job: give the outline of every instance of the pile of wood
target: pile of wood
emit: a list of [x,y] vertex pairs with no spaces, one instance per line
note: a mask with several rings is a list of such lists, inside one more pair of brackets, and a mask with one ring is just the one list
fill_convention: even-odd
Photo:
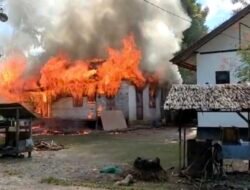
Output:
[[41,141],[40,141],[36,143],[35,142],[35,147],[33,148],[37,151],[56,151],[61,150],[65,148],[64,145],[58,144],[57,144],[52,140],[51,142]]
[[224,111],[246,111],[250,109],[250,85],[246,84],[226,84],[224,85],[212,85],[214,86],[206,85],[174,85],[171,89],[165,103],[164,108],[166,110],[186,110],[209,111],[219,110]]

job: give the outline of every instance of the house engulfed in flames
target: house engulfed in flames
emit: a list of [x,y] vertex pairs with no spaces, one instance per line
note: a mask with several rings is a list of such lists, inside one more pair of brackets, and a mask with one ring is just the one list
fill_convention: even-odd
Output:
[[133,37],[129,36],[123,40],[123,48],[120,50],[108,49],[107,58],[103,60],[96,59],[92,60],[73,60],[65,53],[58,53],[56,56],[52,57],[40,68],[39,73],[27,74],[28,64],[23,56],[17,55],[12,56],[5,59],[4,63],[0,65],[0,87],[1,89],[0,96],[12,101],[28,104],[34,111],[47,118],[76,119],[95,119],[104,110],[112,110],[117,109],[122,110],[125,116],[129,121],[140,120],[150,121],[160,118],[161,93],[159,89],[157,76],[143,73],[139,66],[142,58],[141,51],[137,48]]

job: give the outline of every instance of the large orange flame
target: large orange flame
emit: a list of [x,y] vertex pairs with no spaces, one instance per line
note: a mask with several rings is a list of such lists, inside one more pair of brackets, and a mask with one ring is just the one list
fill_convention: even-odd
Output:
[[116,95],[120,87],[122,81],[126,80],[132,83],[138,87],[143,87],[145,80],[139,68],[141,57],[141,52],[137,48],[133,37],[129,35],[123,42],[123,49],[120,51],[109,48],[108,51],[108,58],[96,68],[92,68],[93,62],[82,60],[71,61],[65,54],[59,54],[49,60],[41,70],[41,75],[40,84],[43,89],[50,92],[53,97],[57,97],[63,95],[77,97],[85,96],[92,97],[98,94],[111,97]]
[[19,100],[19,96],[21,95],[22,89],[20,88],[24,82],[21,77],[22,77],[25,71],[26,67],[26,62],[25,57],[19,54],[13,54],[9,57],[4,59],[0,63],[0,92],[1,98],[5,98],[5,101],[10,101],[15,100],[15,101]]
[[[142,88],[145,84],[146,80],[140,68],[140,64],[142,56],[140,51],[136,45],[133,36],[129,36],[123,40],[123,46],[121,50],[117,50],[110,48],[107,51],[108,57],[104,60],[100,61],[99,59],[89,60],[73,60],[65,53],[59,53],[47,61],[41,69],[39,77],[32,76],[28,79],[23,79],[26,67],[26,60],[20,56],[13,56],[5,60],[3,64],[0,67],[0,88],[5,90],[0,92],[0,96],[6,96],[14,101],[20,101],[20,96],[22,100],[30,101],[34,106],[38,112],[43,112],[42,103],[45,102],[51,102],[58,98],[66,96],[72,96],[77,98],[85,96],[92,98],[98,95],[109,97],[115,96],[124,80],[134,85],[138,88]],[[35,93],[26,93],[27,85],[31,88],[37,88],[39,96]]]

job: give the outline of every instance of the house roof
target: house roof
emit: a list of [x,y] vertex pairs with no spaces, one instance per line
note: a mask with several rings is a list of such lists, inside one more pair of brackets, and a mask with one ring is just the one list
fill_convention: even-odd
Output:
[[248,5],[248,6],[240,11],[222,24],[200,39],[190,46],[179,53],[171,60],[170,61],[177,65],[181,66],[181,67],[193,70],[194,65],[185,62],[186,58],[187,59],[198,49],[205,44],[211,40],[237,22],[248,14],[249,14],[250,10],[250,5]]
[[220,85],[210,86],[206,85],[202,86],[196,85],[174,85],[171,89],[167,98],[164,105],[164,110],[193,110],[202,112],[217,111],[223,111],[227,112],[234,111],[232,112],[241,111],[250,111],[250,84],[228,84],[226,85]]

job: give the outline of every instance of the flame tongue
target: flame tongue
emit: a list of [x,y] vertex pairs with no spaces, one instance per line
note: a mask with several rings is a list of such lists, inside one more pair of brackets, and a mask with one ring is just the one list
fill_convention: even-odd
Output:
[[114,96],[118,91],[121,84],[122,80],[126,80],[132,83],[138,87],[143,87],[145,80],[139,68],[139,66],[141,59],[141,53],[136,47],[134,40],[132,36],[131,36],[123,40],[123,50],[119,51],[111,49],[109,49],[109,56],[107,60],[98,70],[98,74],[100,81],[98,84],[98,94],[104,94],[108,96]]
[[112,49],[108,49],[108,58],[101,64],[95,69],[91,69],[91,64],[94,62],[81,60],[74,61],[70,60],[65,54],[59,54],[49,60],[41,70],[41,76],[40,83],[42,88],[52,92],[52,95],[55,97],[63,95],[67,95],[77,97],[85,96],[92,97],[96,95],[96,94],[103,95],[110,97],[116,95],[120,87],[122,81],[125,80],[131,82],[138,87],[143,87],[145,80],[139,68],[139,66],[141,59],[141,52],[137,48],[133,38],[134,37],[130,36],[123,40],[123,49],[120,51]]
[[0,89],[1,87],[0,95],[6,99],[4,100],[13,101],[20,98],[14,94],[18,94],[22,89],[21,87],[24,81],[21,78],[23,75],[25,71],[26,67],[26,60],[23,55],[18,54],[14,54],[16,55],[12,55],[4,60],[4,61],[0,63]]
[[[45,101],[52,101],[60,97],[66,96],[81,97],[86,96],[90,98],[100,95],[111,97],[116,95],[121,85],[122,81],[127,81],[139,88],[143,87],[146,81],[139,67],[142,55],[140,51],[136,46],[133,36],[129,36],[123,40],[123,47],[121,50],[117,50],[109,48],[108,51],[108,58],[104,61],[100,61],[99,59],[89,60],[71,60],[66,53],[59,53],[55,56],[50,58],[40,71],[40,77],[38,80],[35,76],[28,80],[20,80],[25,71],[26,65],[26,61],[17,56],[12,56],[8,61],[7,59],[3,67],[0,71],[0,87],[7,90],[0,92],[0,95],[11,97],[18,101],[21,94],[22,99],[28,99],[34,103],[36,108],[42,109],[41,105],[44,100],[44,95],[50,98]],[[24,91],[24,86],[34,86],[39,83],[40,85],[40,91],[42,91],[40,98],[34,97],[31,92],[27,95]],[[18,93],[13,93],[18,89],[19,89]]]

